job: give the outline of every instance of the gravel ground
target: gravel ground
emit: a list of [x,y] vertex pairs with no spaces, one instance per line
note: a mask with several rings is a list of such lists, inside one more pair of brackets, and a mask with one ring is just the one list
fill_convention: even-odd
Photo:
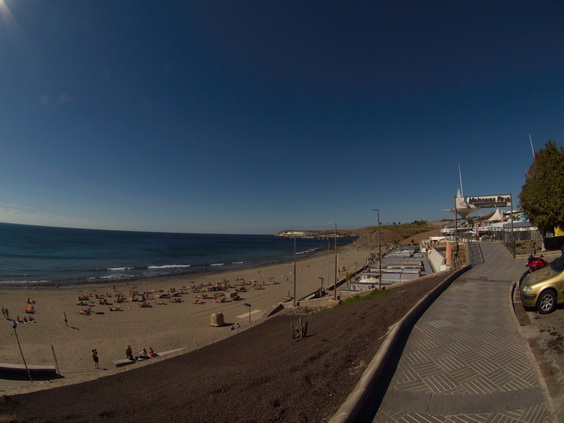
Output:
[[540,349],[542,356],[535,357],[540,365],[541,371],[547,384],[547,387],[552,397],[555,410],[559,420],[564,422],[564,306],[560,305],[553,313],[543,315],[536,312],[527,310],[526,313],[528,320],[525,324],[536,328],[535,335],[530,343],[534,353],[536,348]]

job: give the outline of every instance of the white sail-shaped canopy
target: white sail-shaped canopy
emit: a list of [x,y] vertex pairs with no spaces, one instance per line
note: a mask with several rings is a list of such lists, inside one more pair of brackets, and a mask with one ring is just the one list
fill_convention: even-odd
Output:
[[455,198],[455,202],[456,208],[444,210],[451,213],[456,213],[463,218],[465,218],[471,213],[480,210],[480,208],[469,204],[465,201],[465,198],[461,194],[460,189],[459,189]]

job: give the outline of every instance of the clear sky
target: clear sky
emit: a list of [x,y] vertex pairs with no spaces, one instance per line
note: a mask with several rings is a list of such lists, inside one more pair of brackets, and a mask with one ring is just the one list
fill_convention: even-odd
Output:
[[529,133],[537,150],[552,138],[561,146],[564,139],[564,1],[549,0],[335,1],[325,0],[161,0],[0,0],[0,222],[110,229],[218,233],[270,233],[289,228],[322,229],[376,225],[375,208],[379,208],[382,223],[442,219],[459,187],[458,164],[462,168],[464,195],[513,194],[516,201],[532,158]]

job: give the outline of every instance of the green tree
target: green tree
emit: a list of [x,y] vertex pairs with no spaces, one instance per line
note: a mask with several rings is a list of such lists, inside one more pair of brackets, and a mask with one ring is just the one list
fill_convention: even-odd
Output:
[[423,226],[428,224],[427,220],[416,220],[412,222],[412,225],[417,226]]
[[555,227],[564,228],[564,148],[558,146],[554,140],[549,140],[546,144],[544,149],[539,150],[535,154],[534,160],[526,174],[526,181],[519,196],[521,205],[525,213],[530,220],[542,233],[553,232]]

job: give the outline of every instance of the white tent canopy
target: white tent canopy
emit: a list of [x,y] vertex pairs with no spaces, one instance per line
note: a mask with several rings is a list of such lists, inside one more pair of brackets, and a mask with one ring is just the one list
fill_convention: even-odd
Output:
[[503,215],[501,212],[499,208],[497,208],[495,213],[489,218],[488,217],[487,221],[492,222],[499,222],[503,221]]

